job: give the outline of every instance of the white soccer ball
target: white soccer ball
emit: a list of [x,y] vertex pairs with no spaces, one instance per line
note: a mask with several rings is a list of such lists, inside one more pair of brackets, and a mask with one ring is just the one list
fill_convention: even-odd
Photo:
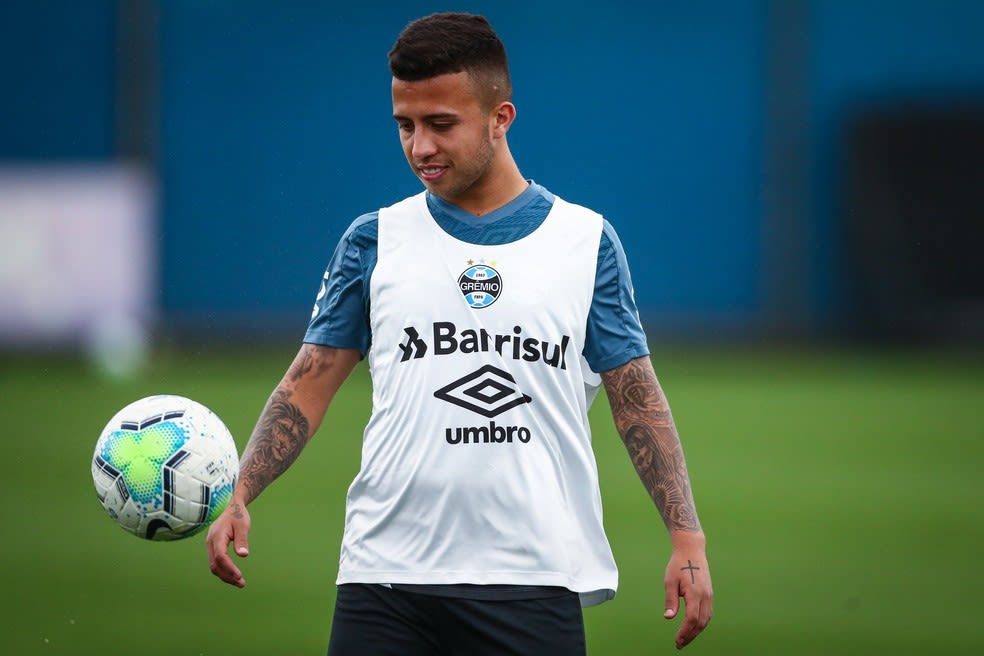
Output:
[[177,395],[158,395],[140,399],[124,407],[109,421],[97,441],[91,465],[93,480],[98,498],[106,511],[121,527],[141,538],[158,541],[186,538],[202,530],[222,512],[231,497],[239,472],[238,453],[233,437],[217,415],[198,402]]

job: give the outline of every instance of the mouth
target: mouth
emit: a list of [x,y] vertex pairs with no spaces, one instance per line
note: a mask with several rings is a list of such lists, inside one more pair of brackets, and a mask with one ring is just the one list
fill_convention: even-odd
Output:
[[448,168],[441,166],[418,166],[417,169],[418,174],[424,181],[433,181],[442,177],[446,172]]

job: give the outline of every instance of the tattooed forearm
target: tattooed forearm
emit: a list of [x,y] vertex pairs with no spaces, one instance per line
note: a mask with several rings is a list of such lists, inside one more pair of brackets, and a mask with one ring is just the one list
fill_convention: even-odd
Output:
[[617,429],[624,442],[638,475],[658,508],[668,529],[695,532],[700,530],[683,453],[670,409],[648,358],[639,358],[602,375]]
[[310,426],[308,420],[297,406],[291,402],[291,393],[283,387],[278,387],[271,396],[249,441],[241,459],[240,481],[248,491],[247,503],[255,498],[268,485],[295,461],[310,438]]
[[240,459],[240,475],[236,494],[237,500],[245,505],[251,502],[274,480],[288,469],[296,460],[320,425],[334,394],[359,361],[361,353],[356,349],[343,349],[304,343],[267,402]]

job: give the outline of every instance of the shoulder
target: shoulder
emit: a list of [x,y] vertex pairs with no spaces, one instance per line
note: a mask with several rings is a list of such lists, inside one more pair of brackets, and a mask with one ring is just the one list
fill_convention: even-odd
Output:
[[599,221],[603,221],[604,217],[598,212],[584,205],[574,202],[553,194],[541,187],[543,197],[548,200],[558,209],[562,209],[568,212],[590,218]]
[[624,258],[624,250],[618,235],[614,227],[608,220],[603,218],[602,221],[602,227],[601,238],[599,246],[599,261],[613,258],[617,260]]
[[335,257],[350,257],[361,258],[361,253],[371,253],[376,250],[378,241],[378,212],[370,212],[360,216],[350,223],[336,245],[335,250]]
[[406,212],[413,211],[426,205],[426,191],[422,192],[402,199],[402,200],[381,208],[376,214],[377,218],[382,217],[384,218]]
[[572,232],[579,239],[587,240],[585,243],[599,246],[599,257],[601,253],[599,241],[603,241],[603,235],[607,222],[600,213],[584,205],[569,201],[559,196],[550,195],[552,207],[550,213],[564,230]]
[[357,243],[370,241],[374,243],[378,235],[378,223],[379,215],[378,211],[363,214],[350,223],[342,237],[342,241],[353,242]]
[[599,262],[623,251],[621,243],[615,228],[603,214],[587,206],[563,198],[552,193],[545,187],[534,182],[537,191],[543,202],[551,206],[556,204],[558,208],[563,208],[572,213],[594,221],[601,231],[599,250]]

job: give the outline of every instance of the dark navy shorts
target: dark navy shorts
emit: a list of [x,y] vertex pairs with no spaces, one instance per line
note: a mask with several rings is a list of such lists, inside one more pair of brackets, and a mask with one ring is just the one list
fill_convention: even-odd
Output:
[[371,584],[345,584],[339,586],[327,656],[584,656],[586,650],[582,611],[578,594],[569,591],[540,598],[510,599],[473,599],[425,594]]

